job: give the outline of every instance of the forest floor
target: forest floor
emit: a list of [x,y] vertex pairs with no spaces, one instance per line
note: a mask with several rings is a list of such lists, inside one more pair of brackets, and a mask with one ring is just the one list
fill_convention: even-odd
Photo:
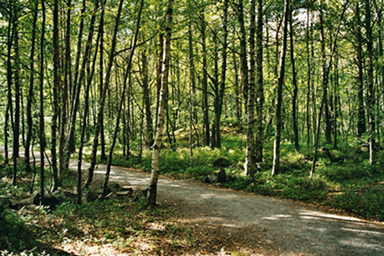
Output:
[[[182,253],[186,255],[340,255],[372,255],[383,255],[384,249],[384,224],[379,222],[372,222],[292,201],[278,199],[216,187],[192,180],[176,180],[161,176],[158,185],[158,204],[176,209],[180,217],[179,221],[199,238]],[[149,183],[150,174],[139,170],[121,167],[112,167],[110,181],[126,186],[146,188]],[[96,170],[96,179],[103,179],[107,166],[100,164]],[[77,161],[71,160],[71,168],[76,169]],[[84,171],[88,166],[84,162]]]

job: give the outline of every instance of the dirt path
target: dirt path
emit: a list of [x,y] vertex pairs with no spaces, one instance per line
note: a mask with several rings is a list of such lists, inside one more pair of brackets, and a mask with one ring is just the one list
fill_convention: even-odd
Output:
[[[384,256],[384,223],[373,223],[355,218],[330,214],[292,201],[275,199],[226,189],[220,189],[191,180],[174,180],[161,177],[158,186],[158,202],[171,204],[180,210],[184,219],[204,236],[203,231],[207,231],[206,235],[212,236],[212,243],[200,244],[202,250],[209,252],[220,252],[220,247],[227,251],[229,247],[247,255],[346,255],[350,256],[357,255]],[[127,185],[145,188],[149,182],[150,174],[126,168],[112,167],[111,180]],[[105,165],[99,165],[95,175],[103,175],[106,169]],[[76,161],[71,161],[71,166],[76,168]],[[86,163],[83,168],[88,168]]]

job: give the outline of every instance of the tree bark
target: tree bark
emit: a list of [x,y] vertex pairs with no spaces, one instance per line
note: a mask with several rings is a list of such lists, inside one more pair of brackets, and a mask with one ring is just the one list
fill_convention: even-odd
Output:
[[358,75],[357,73],[358,93],[358,125],[357,123],[358,128],[357,135],[361,138],[366,131],[366,120],[365,115],[364,96],[364,92],[363,71],[363,67],[362,44],[362,37],[361,26],[360,7],[360,3],[356,2],[355,10],[356,24],[356,47],[357,67]]
[[319,0],[319,23],[320,35],[321,67],[322,87],[323,91],[324,105],[324,127],[325,137],[326,143],[331,143],[332,139],[331,136],[332,132],[331,123],[331,119],[329,111],[328,97],[327,84],[329,83],[328,78],[328,73],[326,65],[327,61],[326,60],[325,46],[324,23],[323,4],[323,0]]
[[34,100],[34,72],[35,74],[34,65],[35,44],[36,32],[36,28],[38,9],[38,5],[37,1],[35,1],[31,4],[33,4],[32,8],[33,12],[33,22],[31,43],[30,62],[29,88],[28,92],[27,109],[26,108],[27,114],[27,124],[28,128],[25,147],[25,155],[26,171],[28,172],[30,171],[29,156],[29,150],[31,142],[32,136],[33,125],[32,114],[32,103]]
[[375,151],[375,91],[373,77],[374,76],[373,71],[373,41],[372,37],[371,14],[371,7],[370,0],[365,0],[365,6],[366,18],[365,25],[366,31],[367,53],[368,60],[367,67],[367,87],[368,89],[367,110],[369,126],[369,158],[370,164],[375,164],[376,160]]
[[298,129],[297,112],[297,108],[298,88],[296,75],[295,58],[294,50],[293,35],[294,37],[293,28],[293,17],[293,13],[291,9],[289,17],[290,44],[290,54],[292,70],[292,82],[293,86],[292,105],[292,121],[293,125],[294,141],[295,151],[298,152],[300,151],[299,140]]
[[203,122],[204,145],[205,146],[209,146],[210,144],[210,135],[209,114],[208,89],[208,80],[207,59],[206,38],[206,23],[205,19],[204,10],[202,10],[201,15],[201,24],[202,50],[203,58],[202,62],[203,68],[202,89],[202,100]]
[[255,151],[255,164],[263,162],[263,143],[264,139],[263,130],[263,113],[264,99],[263,76],[263,15],[262,0],[257,0],[257,10],[256,45],[256,115],[255,126],[256,130]]
[[255,0],[250,0],[249,40],[249,80],[248,89],[247,112],[247,132],[246,151],[245,170],[245,174],[250,176],[253,178],[255,172],[254,137],[254,117],[255,113],[254,104],[255,80],[255,41],[256,21],[256,17],[255,13],[256,5]]
[[53,17],[53,78],[53,85],[52,89],[53,99],[53,111],[51,127],[51,152],[53,179],[53,183],[52,190],[57,190],[59,182],[58,178],[57,157],[57,152],[56,148],[57,140],[57,122],[59,110],[58,101],[58,91],[60,87],[61,78],[60,71],[60,63],[59,40],[59,28],[58,5],[58,0],[54,0]]
[[112,68],[114,60],[115,52],[117,41],[117,34],[120,21],[122,7],[124,0],[120,0],[114,28],[113,36],[111,45],[111,49],[108,60],[108,64],[105,76],[105,80],[101,94],[98,111],[97,121],[92,147],[91,161],[90,166],[88,170],[88,176],[84,187],[89,187],[93,179],[93,174],[96,164],[96,158],[98,145],[98,141],[99,137],[103,119],[104,110],[107,91],[109,87]]
[[[81,86],[85,83],[85,77],[86,67],[90,61],[90,57],[93,37],[96,17],[96,15],[99,5],[99,1],[97,1],[91,18],[89,30],[82,64],[80,69],[80,73],[78,76],[78,80],[75,80],[74,87],[74,91],[75,95],[73,95],[74,98],[72,102],[71,113],[71,117],[69,125],[69,135],[65,145],[64,160],[64,168],[68,168],[69,161],[73,146],[73,142],[72,141],[74,137],[75,132],[76,118],[79,106]],[[80,37],[83,35],[79,35]]]
[[271,174],[274,175],[278,173],[280,168],[280,147],[281,135],[282,119],[281,115],[282,103],[282,97],[284,81],[285,71],[285,60],[287,44],[288,25],[290,2],[290,0],[284,0],[284,18],[283,39],[281,51],[280,56],[279,73],[277,89],[277,94],[275,120],[275,136],[273,152],[273,163],[272,170]]
[[46,143],[45,139],[44,108],[44,53],[45,48],[44,44],[45,40],[45,24],[46,20],[45,7],[45,0],[41,0],[42,10],[42,18],[43,18],[41,27],[42,27],[41,33],[40,46],[40,86],[39,90],[40,94],[40,105],[39,128],[40,158],[40,204],[42,204],[44,199],[44,186],[45,182],[44,167],[44,155]]
[[70,45],[71,33],[70,34],[71,26],[71,0],[67,0],[67,13],[65,43],[65,55],[63,75],[64,78],[62,91],[61,96],[61,110],[60,125],[59,148],[59,171],[58,175],[60,184],[64,176],[64,155],[65,141],[66,143],[65,136],[65,132],[67,121],[67,116],[68,112],[67,110],[68,92],[68,88],[70,88],[71,72],[71,49]]
[[171,45],[172,23],[173,0],[167,0],[166,26],[165,33],[164,53],[162,69],[162,75],[160,96],[159,101],[158,120],[155,139],[154,144],[152,155],[151,179],[150,181],[148,194],[149,204],[154,205],[156,204],[157,192],[157,186],[159,174],[159,159],[164,126],[164,117],[165,111],[168,95],[168,83],[169,69],[170,53]]

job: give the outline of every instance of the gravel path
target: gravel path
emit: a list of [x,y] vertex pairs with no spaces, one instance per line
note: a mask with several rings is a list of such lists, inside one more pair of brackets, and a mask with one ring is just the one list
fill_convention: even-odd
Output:
[[[332,214],[288,200],[283,200],[260,196],[252,194],[225,189],[221,189],[192,180],[173,180],[161,176],[158,186],[158,202],[170,204],[181,210],[183,216],[188,222],[205,229],[215,230],[216,234],[220,234],[224,239],[233,241],[234,247],[239,242],[238,250],[248,255],[322,255],[357,256],[361,255],[380,256],[384,255],[384,223],[374,223],[356,218]],[[112,167],[111,181],[117,182],[127,185],[145,188],[149,184],[150,174],[139,171],[120,167]],[[99,165],[95,175],[103,175],[106,169],[106,165]],[[77,161],[71,161],[71,167],[76,168]],[[89,166],[85,162],[84,169]],[[222,244],[228,244],[227,240]]]
[[[207,235],[216,236],[216,244],[222,242],[223,247],[238,248],[238,252],[242,252],[246,255],[281,255],[364,256],[384,256],[384,223],[375,223],[356,218],[328,213],[313,207],[309,207],[300,203],[256,195],[248,193],[218,188],[192,180],[176,180],[160,177],[158,187],[158,199],[160,203],[170,204],[181,211],[184,221],[195,227],[198,232],[208,230]],[[112,167],[110,180],[125,185],[145,188],[149,184],[150,174],[141,171],[120,167]],[[102,178],[106,170],[106,165],[99,165],[95,172],[96,176]],[[208,243],[199,245],[204,252],[212,251],[212,245]],[[70,167],[77,170],[77,160],[71,160]],[[89,163],[83,163],[83,170],[88,169]],[[4,147],[0,146],[1,153]]]

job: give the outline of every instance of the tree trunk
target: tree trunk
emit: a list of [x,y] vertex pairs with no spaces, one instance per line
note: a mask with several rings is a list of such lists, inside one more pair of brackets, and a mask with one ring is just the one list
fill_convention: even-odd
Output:
[[311,54],[309,45],[310,35],[310,13],[309,6],[307,12],[306,33],[306,43],[307,63],[307,85],[306,106],[306,126],[307,130],[306,135],[307,135],[306,144],[307,149],[309,149],[310,139],[311,124],[310,115],[310,102],[311,96],[310,98],[312,83],[311,85],[312,75],[312,67],[310,57]]
[[[86,67],[90,61],[90,57],[93,37],[95,23],[97,11],[99,6],[99,1],[97,1],[91,18],[89,30],[82,64],[80,69],[80,73],[77,80],[75,80],[74,87],[74,91],[75,95],[73,95],[74,98],[72,102],[71,113],[71,118],[69,126],[69,135],[65,145],[64,160],[64,165],[67,169],[68,167],[71,152],[73,152],[72,147],[72,139],[74,138],[77,112],[79,107],[80,95],[81,88],[85,81],[85,75]],[[83,36],[80,33],[79,36]]]
[[39,130],[40,154],[40,204],[42,204],[44,197],[44,186],[45,182],[44,169],[44,155],[46,143],[45,138],[45,133],[44,128],[45,130],[44,117],[44,56],[45,48],[44,44],[45,40],[45,23],[46,19],[45,10],[45,0],[41,0],[42,10],[42,18],[43,18],[41,27],[42,29],[41,33],[40,48],[40,86],[39,90],[40,94],[40,109],[39,124],[40,132]]
[[226,83],[227,58],[227,52],[228,44],[227,46],[228,30],[228,0],[224,0],[224,10],[222,28],[223,26],[223,34],[224,32],[222,43],[222,60],[221,73],[220,82],[216,81],[218,84],[218,89],[216,97],[217,97],[217,101],[215,105],[215,126],[216,130],[215,137],[216,147],[221,149],[221,125],[220,123],[223,105]]
[[376,160],[375,153],[375,92],[373,78],[373,41],[372,37],[371,16],[371,7],[370,0],[365,0],[366,21],[365,22],[366,29],[367,55],[368,59],[367,68],[367,83],[368,93],[367,106],[367,110],[369,125],[369,154],[370,152],[369,158],[370,164],[375,164]]
[[262,4],[263,6],[262,0],[257,0],[257,16],[256,39],[257,37],[256,44],[256,116],[255,125],[256,130],[255,151],[255,163],[261,163],[263,160],[263,143],[264,139],[263,130],[263,110],[264,100],[263,77],[263,13]]
[[112,143],[110,149],[108,158],[107,169],[104,182],[103,191],[103,196],[106,196],[107,188],[108,183],[110,174],[111,166],[112,162],[113,152],[117,137],[119,129],[120,119],[123,106],[125,99],[125,93],[127,86],[127,82],[129,75],[131,71],[132,61],[137,42],[140,26],[140,22],[142,10],[143,8],[144,0],[141,0],[140,8],[138,14],[136,26],[136,30],[134,39],[131,51],[129,56],[127,68],[125,72],[123,85],[120,102],[116,119],[116,124],[113,137]]
[[283,39],[280,57],[279,72],[278,82],[277,89],[277,95],[275,119],[275,136],[273,154],[273,163],[272,170],[271,174],[274,175],[278,173],[280,168],[280,148],[281,134],[282,120],[281,116],[282,102],[282,95],[284,82],[285,68],[285,58],[286,54],[287,42],[288,24],[289,14],[290,0],[284,0],[284,18]]
[[29,150],[31,142],[32,136],[33,125],[32,114],[32,103],[34,100],[34,87],[34,72],[35,74],[34,65],[35,44],[36,32],[36,28],[38,9],[38,5],[37,1],[35,1],[31,4],[33,4],[32,8],[33,12],[33,19],[32,36],[31,41],[30,64],[30,70],[29,85],[27,105],[27,124],[28,128],[25,147],[25,155],[26,171],[28,172],[30,171],[29,156]]
[[70,88],[71,72],[71,49],[70,44],[71,32],[70,34],[71,28],[71,0],[67,0],[67,17],[66,24],[65,47],[65,55],[63,75],[64,77],[63,86],[61,96],[61,114],[59,143],[59,171],[58,175],[60,184],[64,176],[64,160],[65,136],[65,132],[67,121],[67,116],[68,112],[67,110],[68,92],[68,88]]
[[18,22],[19,14],[19,6],[15,1],[14,10],[13,8],[14,14],[14,26],[13,24],[14,30],[14,79],[15,91],[14,124],[14,133],[13,150],[13,154],[15,157],[19,157],[20,139],[19,140],[20,134],[20,97],[21,93],[20,82],[20,69],[19,36],[19,20]]
[[255,166],[254,143],[254,103],[255,81],[255,42],[256,20],[256,14],[255,16],[256,5],[255,0],[250,0],[250,4],[249,37],[249,80],[248,89],[247,112],[247,132],[246,151],[245,170],[245,174],[249,175],[253,178],[255,171]]
[[[193,40],[192,33],[193,35],[192,26],[192,15],[189,16],[188,25],[188,29],[189,51],[189,74],[190,78],[189,85],[189,150],[191,158],[193,157],[193,133],[194,113],[195,113],[194,106],[194,101],[195,81],[195,77],[194,56]],[[189,8],[192,9],[191,2],[191,0],[189,0],[188,5],[189,3]]]
[[238,18],[240,27],[240,69],[241,79],[243,91],[244,102],[246,106],[245,107],[245,114],[247,117],[248,93],[248,73],[247,54],[246,35],[244,17],[244,11],[243,0],[239,0],[237,11]]
[[154,205],[156,204],[157,192],[157,185],[159,174],[159,159],[164,126],[164,117],[167,100],[168,92],[169,61],[170,61],[171,36],[172,32],[172,10],[173,0],[167,0],[166,27],[164,56],[163,58],[161,88],[159,101],[158,120],[153,150],[152,157],[151,177],[148,194],[149,204]]
[[54,0],[53,17],[53,88],[52,86],[53,94],[53,110],[51,128],[51,153],[53,177],[53,183],[52,190],[57,190],[59,182],[58,178],[57,157],[56,145],[57,143],[57,122],[59,110],[58,101],[58,91],[60,87],[60,77],[61,77],[60,73],[59,38],[59,29],[58,6],[58,0]]
[[78,156],[78,170],[77,191],[77,202],[80,206],[82,203],[82,189],[81,185],[82,179],[82,170],[81,168],[82,164],[82,160],[83,148],[85,141],[85,135],[87,127],[87,121],[89,110],[89,106],[90,88],[92,84],[93,75],[94,75],[97,57],[98,50],[98,45],[100,37],[100,33],[98,33],[98,35],[95,48],[96,49],[94,55],[92,67],[92,70],[89,70],[89,75],[87,79],[86,87],[85,92],[85,99],[84,113],[83,117],[81,134],[79,151]]
[[204,10],[202,10],[201,15],[201,24],[202,50],[203,58],[202,62],[203,68],[202,89],[202,104],[203,118],[203,122],[204,146],[209,146],[210,142],[210,135],[209,114],[208,92],[208,80],[207,59],[206,38],[206,23],[205,19]]
[[148,54],[146,50],[143,50],[142,55],[142,77],[143,99],[143,110],[145,114],[145,124],[144,141],[146,149],[150,149],[153,143],[153,126],[152,121],[151,108],[150,91],[148,79],[148,63],[147,54]]
[[[103,86],[103,90],[100,98],[98,112],[97,121],[94,138],[92,146],[91,162],[88,171],[88,176],[85,185],[87,188],[91,183],[93,178],[93,174],[96,164],[96,158],[97,152],[98,142],[100,131],[102,125],[106,95],[109,87],[112,68],[114,60],[115,51],[117,42],[117,34],[120,21],[122,7],[124,0],[120,0],[118,12],[116,17],[113,35],[110,54],[109,53],[108,64],[105,76],[105,82]],[[104,12],[104,8],[103,10],[102,12]]]
[[331,119],[329,111],[328,96],[327,88],[328,80],[327,70],[326,63],[325,42],[324,27],[324,23],[323,18],[324,20],[323,9],[323,0],[319,0],[319,7],[320,5],[319,14],[319,18],[320,40],[321,62],[321,70],[322,84],[324,103],[324,121],[325,137],[326,143],[331,143],[331,136],[332,132],[331,123]]
[[294,12],[290,11],[289,21],[290,39],[290,54],[292,70],[292,82],[293,86],[292,105],[292,121],[293,125],[294,141],[295,151],[298,152],[300,151],[299,142],[298,128],[297,113],[297,107],[298,89],[296,75],[295,58],[294,54],[293,31],[293,24],[292,26],[293,20],[293,13]]
[[[99,85],[100,91],[100,98],[102,97],[103,87],[104,87],[103,83],[104,77],[104,29],[104,24],[105,4],[106,0],[101,0],[102,8],[101,14],[99,31],[100,37],[100,62],[99,60],[100,68],[99,75],[100,83],[100,87]],[[104,122],[104,113],[101,113],[101,124],[100,128],[101,154],[101,160],[107,160],[105,145],[105,141]]]

